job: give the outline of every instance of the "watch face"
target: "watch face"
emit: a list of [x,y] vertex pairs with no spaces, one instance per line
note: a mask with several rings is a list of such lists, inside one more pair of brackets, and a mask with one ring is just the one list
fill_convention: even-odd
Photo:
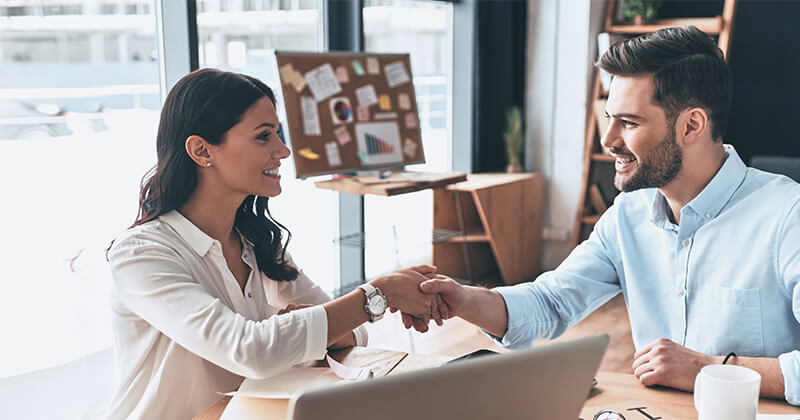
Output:
[[370,312],[374,315],[379,315],[384,313],[386,306],[385,299],[378,295],[373,295],[369,300],[368,304]]

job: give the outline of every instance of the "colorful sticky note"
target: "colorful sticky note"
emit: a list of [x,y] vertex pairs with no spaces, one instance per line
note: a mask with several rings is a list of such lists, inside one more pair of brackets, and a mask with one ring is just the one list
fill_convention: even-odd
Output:
[[367,106],[358,106],[357,109],[357,120],[360,121],[368,121],[370,118],[369,107]]
[[334,129],[334,135],[336,136],[337,140],[340,145],[344,145],[350,142],[352,138],[348,129],[347,126],[342,126]]
[[385,94],[381,94],[378,99],[379,107],[382,110],[387,111],[392,109],[391,104],[391,100],[389,96]]
[[365,73],[361,63],[359,60],[353,60],[352,62],[352,66],[356,75],[361,76]]
[[309,147],[308,147],[298,150],[298,154],[303,157],[310,160],[315,160],[319,159],[320,156],[312,151]]
[[366,60],[367,69],[367,73],[370,74],[378,74],[380,73],[380,69],[378,59],[374,57],[368,57]]
[[416,117],[415,113],[411,112],[413,113],[406,113],[405,116],[405,124],[406,128],[416,128],[418,125],[417,117]]
[[335,71],[336,75],[337,78],[340,83],[348,83],[349,81],[349,75],[346,67],[344,66],[338,66]]
[[410,110],[411,108],[410,96],[406,93],[400,93],[397,98],[398,106],[399,109],[404,110]]

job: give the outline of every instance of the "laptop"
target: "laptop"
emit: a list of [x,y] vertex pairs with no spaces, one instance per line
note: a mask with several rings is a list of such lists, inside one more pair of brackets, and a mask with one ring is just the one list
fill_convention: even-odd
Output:
[[291,400],[287,418],[291,420],[343,419],[354,420],[374,420],[445,419],[476,420],[496,419],[513,420],[518,419],[575,420],[589,394],[593,380],[609,341],[607,334],[566,342],[543,345],[531,349],[473,359],[440,367],[306,391]]

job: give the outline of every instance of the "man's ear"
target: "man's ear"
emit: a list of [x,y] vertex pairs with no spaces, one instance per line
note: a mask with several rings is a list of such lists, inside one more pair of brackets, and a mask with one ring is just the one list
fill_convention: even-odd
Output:
[[706,110],[700,107],[694,107],[686,110],[679,116],[678,123],[677,132],[683,143],[688,144],[694,144],[700,139],[707,135],[710,129],[710,122]]
[[213,165],[213,163],[208,144],[205,139],[197,135],[190,135],[185,142],[185,149],[190,158],[198,165],[202,167],[209,167]]

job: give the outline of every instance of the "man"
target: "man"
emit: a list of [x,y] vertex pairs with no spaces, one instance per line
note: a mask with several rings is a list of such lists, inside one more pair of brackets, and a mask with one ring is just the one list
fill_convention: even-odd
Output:
[[446,304],[446,317],[458,316],[479,326],[507,347],[528,347],[538,338],[554,338],[622,291],[629,313],[635,346],[634,374],[645,386],[660,385],[692,391],[696,375],[704,365],[722,362],[727,353],[736,353],[727,363],[750,367],[762,374],[761,396],[784,398],[791,404],[800,405],[800,275],[800,186],[787,178],[746,167],[733,148],[722,143],[730,107],[731,75],[721,52],[705,33],[691,27],[666,29],[613,46],[596,65],[614,76],[606,108],[611,123],[601,142],[615,157],[615,184],[622,192],[596,225],[588,240],[579,245],[556,270],[541,275],[535,282],[490,290],[463,286],[441,274],[419,286],[427,293],[439,293]]

